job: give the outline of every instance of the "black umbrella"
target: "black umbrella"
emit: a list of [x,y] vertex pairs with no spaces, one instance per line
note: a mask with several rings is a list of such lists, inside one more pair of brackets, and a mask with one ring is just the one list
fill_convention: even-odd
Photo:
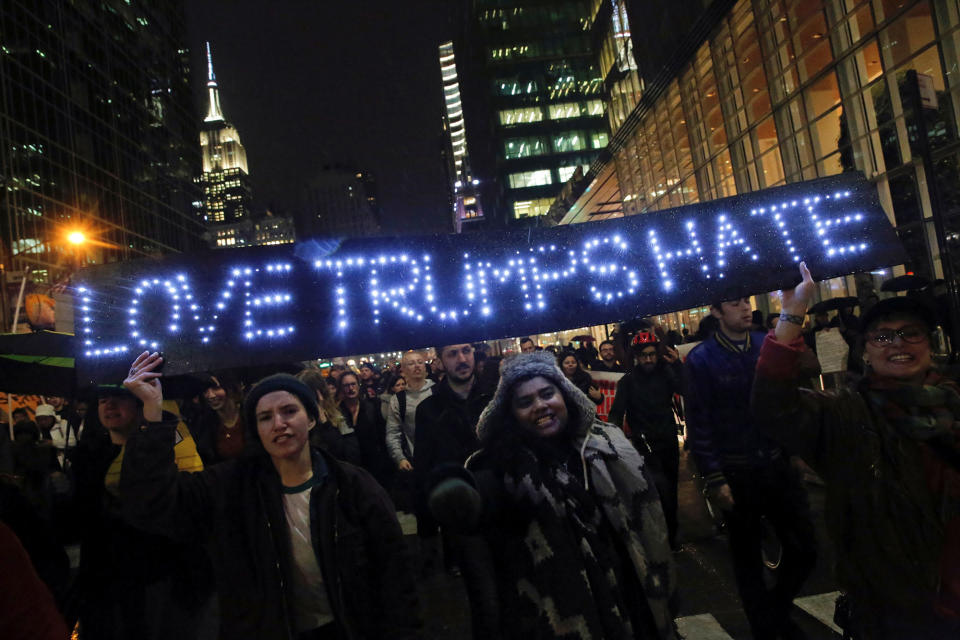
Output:
[[812,314],[825,313],[829,311],[838,310],[844,308],[859,306],[859,298],[852,296],[842,297],[833,298],[819,302],[814,305],[808,310],[808,314]]
[[0,391],[15,393],[36,393],[52,395],[70,395],[75,387],[74,364],[74,350],[77,339],[71,334],[42,331],[37,333],[5,334],[0,335],[0,384]]
[[926,288],[931,282],[925,277],[912,274],[907,275],[900,276],[884,281],[881,287],[881,291],[888,292],[895,292],[916,290]]

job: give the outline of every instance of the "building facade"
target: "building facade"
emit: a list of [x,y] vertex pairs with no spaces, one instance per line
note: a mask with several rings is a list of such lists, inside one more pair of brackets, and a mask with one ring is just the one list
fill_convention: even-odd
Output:
[[[636,107],[621,122],[608,149],[611,161],[595,163],[583,182],[604,185],[621,200],[620,210],[602,209],[586,191],[563,219],[564,223],[643,213],[849,171],[861,171],[876,185],[880,202],[908,252],[909,261],[894,273],[912,272],[933,280],[954,275],[960,266],[960,117],[960,5],[954,0],[714,0],[674,51],[672,63],[642,80],[644,87]],[[864,274],[825,282],[822,295],[865,295],[879,282]],[[932,86],[930,109],[918,106],[917,74]],[[924,155],[924,135],[931,153]],[[772,298],[759,305],[777,306]]]
[[236,128],[226,120],[221,108],[217,81],[214,73],[210,46],[207,42],[208,82],[208,111],[201,126],[200,141],[202,156],[202,174],[196,179],[203,191],[203,199],[200,205],[200,214],[210,233],[213,245],[217,247],[237,247],[250,245],[252,241],[252,192],[246,154]]
[[255,245],[262,246],[284,244],[290,244],[296,242],[295,222],[292,216],[276,215],[269,211],[254,224],[253,235],[253,241]]
[[500,194],[499,207],[509,220],[545,215],[563,185],[577,169],[586,170],[609,141],[603,96],[603,75],[597,63],[591,29],[601,0],[535,0],[504,3],[498,0],[477,0],[474,4],[474,17],[479,45],[483,50],[497,148],[496,171]]
[[[118,261],[202,247],[203,224],[192,213],[192,203],[198,199],[193,179],[201,165],[189,75],[187,36],[183,6],[179,0],[128,3],[120,0],[6,0],[0,4],[0,182],[0,261],[8,271],[30,268],[35,282],[56,282],[82,264]],[[87,241],[75,247],[66,243],[68,233],[81,231]]]
[[453,42],[449,41],[439,45],[439,56],[443,95],[443,152],[448,180],[448,189],[454,232],[459,234],[465,225],[473,225],[484,220],[483,211],[478,187],[480,182],[472,174],[468,150],[463,105]]
[[376,234],[380,229],[380,216],[375,179],[371,173],[341,165],[325,165],[307,185],[304,195],[303,207],[305,214],[299,221],[297,232],[300,237],[325,236],[360,236]]

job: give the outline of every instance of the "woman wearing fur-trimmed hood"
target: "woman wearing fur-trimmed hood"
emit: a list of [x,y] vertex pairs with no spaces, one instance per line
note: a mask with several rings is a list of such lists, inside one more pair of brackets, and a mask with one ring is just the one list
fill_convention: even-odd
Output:
[[479,419],[477,431],[482,447],[460,471],[447,470],[447,476],[430,495],[430,505],[438,519],[448,527],[480,532],[490,549],[500,605],[503,637],[512,638],[677,638],[674,622],[675,572],[668,543],[666,525],[655,488],[642,457],[619,429],[596,419],[594,403],[564,377],[550,353],[521,354],[505,362],[497,392]]

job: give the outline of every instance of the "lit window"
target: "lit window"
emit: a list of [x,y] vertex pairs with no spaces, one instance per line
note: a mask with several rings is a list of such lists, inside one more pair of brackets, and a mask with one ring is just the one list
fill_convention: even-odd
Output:
[[520,158],[541,155],[547,152],[546,145],[544,139],[539,137],[529,137],[525,138],[512,138],[504,140],[504,150],[505,158],[510,159]]
[[514,216],[518,218],[523,217],[546,215],[554,201],[554,198],[540,198],[540,199],[517,201],[513,203]]
[[566,167],[559,167],[558,171],[561,182],[567,182],[576,170],[578,166],[568,166]]
[[538,107],[523,108],[503,110],[499,111],[499,120],[501,125],[510,125],[534,122],[538,122],[543,120],[543,111]]
[[561,103],[549,105],[550,119],[563,119],[577,117],[581,115],[580,103]]
[[604,104],[602,100],[589,100],[587,103],[587,109],[588,115],[593,116],[602,116],[604,113]]
[[514,189],[527,187],[547,185],[553,182],[551,170],[547,169],[531,171],[510,174],[508,177],[510,188]]
[[591,147],[594,149],[598,149],[605,148],[608,144],[608,134],[605,132],[594,132],[591,136]]
[[580,132],[566,132],[553,136],[553,144],[554,152],[559,153],[581,150],[586,147],[586,141],[585,136]]

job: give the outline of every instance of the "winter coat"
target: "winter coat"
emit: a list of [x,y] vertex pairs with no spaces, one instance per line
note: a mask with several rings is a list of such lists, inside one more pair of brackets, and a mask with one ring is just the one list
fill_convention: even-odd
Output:
[[[638,614],[658,638],[676,638],[673,619],[676,578],[658,495],[643,458],[619,429],[595,419],[595,404],[562,375],[550,353],[517,355],[505,368],[497,390],[478,421],[477,434],[485,447],[469,458],[461,474],[482,495],[483,511],[479,527],[492,552],[506,638],[602,638],[612,615],[608,590],[614,581],[627,606],[639,598],[648,608],[646,615],[633,610],[619,612],[626,618]],[[529,375],[541,375],[560,387],[571,417],[563,436],[532,442],[512,424],[509,402],[516,380]],[[572,462],[561,467],[547,465],[542,452],[552,447]],[[582,507],[590,511],[590,524],[581,525]],[[646,637],[644,629],[633,628],[633,637]],[[576,530],[587,531],[585,538],[571,532]],[[579,508],[569,498],[578,494]]]
[[934,617],[933,604],[938,592],[938,561],[943,544],[943,532],[920,525],[933,505],[923,472],[919,442],[899,435],[885,417],[867,400],[865,386],[824,392],[797,387],[797,363],[804,346],[801,337],[791,344],[778,343],[771,335],[763,344],[753,388],[752,413],[764,432],[804,459],[826,482],[826,521],[837,552],[837,578],[854,602],[863,603],[875,611],[898,611],[905,619],[923,623]]
[[[79,599],[79,615],[85,638],[95,640],[136,638],[155,639],[174,637],[187,639],[194,637],[201,608],[211,597],[213,581],[206,551],[189,540],[175,540],[138,526],[125,517],[120,497],[106,487],[106,482],[115,487],[118,456],[130,454],[129,446],[122,447],[112,443],[106,430],[95,421],[88,425],[75,452],[71,469],[75,491],[72,509],[75,515],[68,520],[80,529],[81,553],[76,587]],[[165,414],[168,421],[170,467],[176,472],[174,445],[176,440],[191,447],[191,458],[197,460],[191,440],[177,438],[177,421],[171,414]]]
[[[590,374],[583,370],[578,368],[574,373],[571,379],[575,386],[586,395],[589,397],[589,388],[596,385],[595,384]],[[604,398],[601,394],[600,400],[595,400],[591,398],[595,404],[599,405],[603,403]]]
[[640,451],[644,451],[643,440],[653,450],[677,449],[678,445],[677,434],[677,426],[673,410],[673,395],[681,393],[683,372],[681,363],[677,362],[672,364],[661,363],[649,374],[639,366],[618,381],[614,400],[608,416],[609,422],[622,427],[625,415],[631,432],[631,439]]
[[[184,419],[196,444],[197,451],[205,466],[210,466],[226,460],[217,449],[217,437],[220,426],[220,416],[215,412],[205,406],[191,415],[189,420]],[[238,416],[238,421],[234,428],[240,430],[244,429],[242,416]]]
[[393,469],[389,463],[386,447],[385,424],[379,409],[379,403],[361,396],[359,400],[359,407],[355,424],[351,412],[342,402],[339,408],[349,427],[353,429],[359,448],[361,466],[371,473],[382,486],[389,486],[390,480],[393,474]]
[[[231,460],[195,474],[178,473],[172,463],[173,432],[168,424],[154,422],[129,439],[121,481],[121,492],[129,518],[147,530],[185,540],[208,543],[217,581],[223,638],[263,639],[294,638],[290,592],[292,565],[291,546],[279,478],[269,459],[264,455]],[[329,470],[326,480],[312,488],[310,503],[313,544],[341,639],[417,638],[419,623],[416,591],[402,533],[389,497],[367,472],[313,448],[313,456],[322,456]]]
[[311,445],[325,450],[338,460],[359,466],[363,466],[363,459],[356,431],[346,425],[343,433],[330,420],[317,424],[309,433],[309,440]]
[[719,330],[691,351],[685,362],[685,402],[688,442],[699,470],[709,486],[726,483],[722,472],[726,468],[755,468],[765,466],[782,455],[780,448],[749,415],[750,396],[757,360],[765,334],[756,331],[749,334],[749,348],[745,351],[736,350]]
[[433,393],[419,404],[416,411],[415,449],[417,453],[415,469],[418,487],[425,493],[431,488],[433,471],[445,464],[462,466],[468,457],[479,448],[476,432],[477,420],[491,398],[491,394],[482,390],[475,380],[467,399],[462,398],[451,389],[448,381],[445,379],[433,387]]

